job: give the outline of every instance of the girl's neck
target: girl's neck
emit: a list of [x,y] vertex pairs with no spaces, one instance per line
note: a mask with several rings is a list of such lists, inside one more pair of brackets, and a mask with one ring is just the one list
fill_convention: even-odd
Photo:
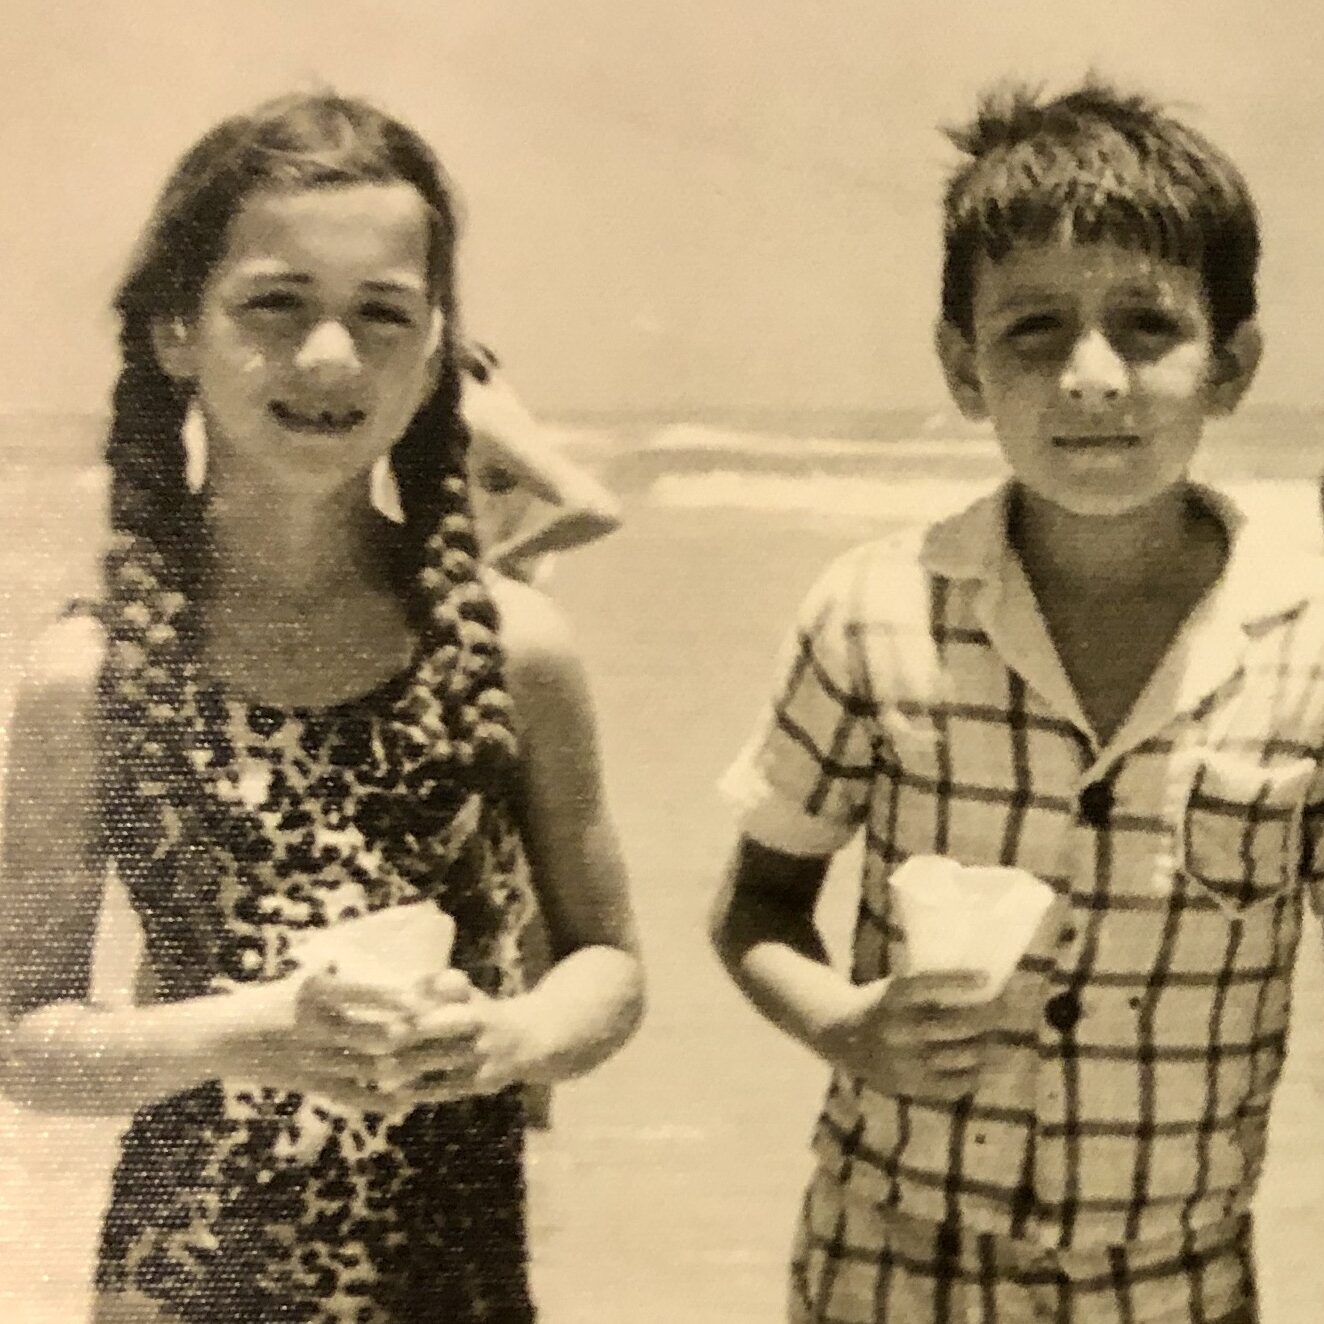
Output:
[[[1013,493],[1010,523],[1011,539],[1035,588],[1047,587],[1082,599],[1164,592],[1176,581],[1189,578],[1195,561],[1214,560],[1221,569],[1225,535],[1218,521],[1193,498],[1187,484],[1177,484],[1144,507],[1118,516],[1080,516],[1039,498],[1017,486]],[[1202,567],[1201,579],[1208,576],[1208,567]]]
[[246,474],[244,483],[214,484],[208,503],[210,542],[209,596],[259,614],[296,610],[328,599],[380,594],[387,589],[383,519],[370,504],[366,481],[321,493],[259,486]]

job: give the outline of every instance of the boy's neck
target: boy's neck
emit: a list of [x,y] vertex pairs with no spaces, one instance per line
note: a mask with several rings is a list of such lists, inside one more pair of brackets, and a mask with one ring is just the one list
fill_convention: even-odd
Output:
[[[1203,580],[1221,568],[1227,542],[1220,524],[1193,496],[1189,485],[1181,482],[1144,507],[1116,516],[1082,516],[1042,499],[1018,484],[1013,490],[1008,534],[1036,591],[1050,590],[1083,599],[1167,592],[1175,582],[1187,583],[1193,572]],[[1216,566],[1207,565],[1213,550]]]

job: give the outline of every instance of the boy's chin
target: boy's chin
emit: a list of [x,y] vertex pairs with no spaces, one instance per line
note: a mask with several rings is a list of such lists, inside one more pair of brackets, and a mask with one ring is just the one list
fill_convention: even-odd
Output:
[[1017,482],[1023,493],[1034,503],[1049,506],[1064,514],[1080,518],[1108,519],[1125,517],[1152,507],[1180,491],[1186,484],[1186,475],[1180,475],[1171,482],[1111,489],[1027,482],[1018,478]]

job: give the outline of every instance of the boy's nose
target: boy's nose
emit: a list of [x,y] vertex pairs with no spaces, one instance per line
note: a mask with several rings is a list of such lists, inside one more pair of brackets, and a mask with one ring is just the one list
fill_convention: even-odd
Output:
[[1101,406],[1120,398],[1128,385],[1127,365],[1103,333],[1097,330],[1085,333],[1076,342],[1063,370],[1062,387],[1071,399],[1091,407]]
[[355,371],[359,366],[359,359],[353,338],[341,322],[329,318],[314,326],[303,341],[295,358],[296,367],[307,370],[330,369],[345,371]]

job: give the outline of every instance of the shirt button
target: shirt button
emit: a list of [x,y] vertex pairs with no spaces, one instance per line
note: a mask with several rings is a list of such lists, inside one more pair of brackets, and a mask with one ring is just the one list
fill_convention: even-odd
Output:
[[1073,1030],[1080,1018],[1082,1010],[1079,997],[1076,992],[1068,990],[1054,996],[1047,1001],[1044,1008],[1045,1018],[1048,1024],[1064,1035]]
[[1083,822],[1096,829],[1103,829],[1108,826],[1114,800],[1112,783],[1109,779],[1090,783],[1081,791],[1078,801],[1078,816]]
[[1075,926],[1068,924],[1063,927],[1059,932],[1058,937],[1059,945],[1063,946],[1067,946],[1074,942],[1078,936],[1078,932]]

